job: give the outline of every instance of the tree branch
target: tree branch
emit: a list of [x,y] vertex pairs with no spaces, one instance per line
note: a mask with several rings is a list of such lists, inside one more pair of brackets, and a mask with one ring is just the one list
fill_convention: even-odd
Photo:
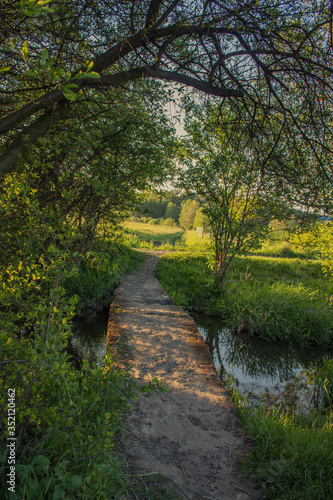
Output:
[[175,72],[162,70],[153,65],[148,67],[144,67],[138,68],[113,75],[103,76],[97,81],[91,82],[91,86],[96,87],[103,85],[115,85],[145,77],[155,78],[172,82],[177,82],[196,89],[207,94],[222,97],[243,97],[243,92],[239,90],[213,86],[213,85],[207,82],[199,80],[189,76]]

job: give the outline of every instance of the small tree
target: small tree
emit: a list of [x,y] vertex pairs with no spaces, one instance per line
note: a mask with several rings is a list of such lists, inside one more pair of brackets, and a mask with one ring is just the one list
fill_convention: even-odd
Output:
[[204,212],[202,207],[201,207],[197,210],[193,225],[195,227],[193,228],[199,227],[208,228],[210,223],[209,224],[209,220],[207,216]]
[[[202,211],[207,217],[212,230],[214,245],[214,272],[219,285],[225,285],[230,266],[238,252],[258,247],[262,239],[267,234],[269,221],[286,215],[286,207],[282,208],[279,202],[279,190],[272,191],[274,186],[271,180],[262,175],[260,163],[256,159],[255,153],[251,148],[251,141],[241,129],[241,122],[238,126],[239,134],[230,141],[228,134],[228,127],[218,127],[216,123],[216,108],[208,103],[205,107],[193,106],[187,117],[186,129],[189,136],[184,140],[184,160],[186,167],[181,174],[182,186],[186,188],[188,192],[202,196],[204,200]],[[233,116],[229,116],[228,120],[231,124]]]
[[180,209],[175,203],[171,202],[169,202],[167,206],[165,214],[165,218],[169,218],[173,219],[177,222],[179,218],[180,213]]
[[199,208],[199,203],[195,200],[187,199],[182,205],[182,207],[179,218],[179,225],[186,229],[190,229],[193,227],[194,221],[197,211]]

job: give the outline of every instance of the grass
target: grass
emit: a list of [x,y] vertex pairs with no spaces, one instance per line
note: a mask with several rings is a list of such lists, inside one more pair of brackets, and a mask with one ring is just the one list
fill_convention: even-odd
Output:
[[167,249],[173,248],[177,244],[181,244],[181,238],[184,232],[182,228],[172,226],[156,225],[152,225],[144,223],[132,222],[128,221],[125,226],[126,242],[130,247],[145,248],[154,248],[154,242],[158,243],[160,248]]
[[[181,252],[162,256],[158,262],[157,274],[164,288],[172,297],[176,304],[189,309],[194,309],[219,316],[225,320],[226,326],[239,332],[245,332],[251,335],[258,335],[265,339],[304,344],[328,344],[333,342],[333,312],[330,298],[333,293],[333,287],[323,274],[320,261],[253,256],[239,257],[235,259],[230,274],[230,282],[226,290],[215,286],[212,272],[209,267],[206,253]],[[250,276],[244,282],[245,276]]]
[[268,411],[262,407],[254,409],[235,391],[230,391],[231,397],[236,406],[237,414],[252,440],[251,452],[249,457],[242,461],[243,470],[247,475],[260,484],[263,489],[267,499],[282,500],[320,500],[333,498],[333,455],[332,408],[324,415],[319,412],[313,412],[307,415],[297,415],[290,412],[281,412],[279,408],[272,408]]

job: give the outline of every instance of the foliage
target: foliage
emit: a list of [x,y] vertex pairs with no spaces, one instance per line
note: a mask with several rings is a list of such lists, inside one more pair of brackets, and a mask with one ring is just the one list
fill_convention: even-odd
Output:
[[201,207],[197,210],[196,215],[193,223],[193,227],[202,227],[207,230],[208,227],[209,229],[209,220],[207,216],[204,212],[202,207]]
[[[51,402],[55,412],[54,418],[41,421],[36,428],[30,424],[21,443],[21,449],[16,465],[16,497],[23,500],[48,499],[53,500],[66,498],[81,499],[98,498],[102,499],[117,498],[127,493],[130,488],[130,484],[123,471],[124,467],[119,457],[118,444],[124,429],[124,416],[139,393],[134,381],[127,372],[117,366],[114,355],[108,354],[103,367],[90,367],[85,360],[82,371],[75,371],[67,364],[62,365],[62,375],[56,383],[56,390],[52,392]],[[2,498],[9,498],[5,478],[9,468],[2,450],[0,465],[1,489]],[[149,386],[141,388],[142,392],[151,392],[158,388],[158,384],[153,383]]]
[[115,241],[110,238],[104,239],[96,238],[91,249],[82,259],[77,273],[71,276],[64,281],[64,286],[68,297],[76,296],[78,300],[76,307],[76,313],[80,315],[90,316],[110,305],[112,293],[117,285],[118,286],[124,274],[136,269],[142,262],[144,255],[130,249],[119,242]]
[[199,208],[199,204],[197,200],[193,199],[188,199],[182,203],[182,206],[181,211],[179,217],[179,225],[185,229],[192,229],[194,225],[194,221],[196,216],[196,214]]
[[140,209],[144,214],[155,219],[159,218],[164,217],[166,212],[167,206],[167,201],[163,200],[162,196],[151,195],[141,204]]
[[[17,167],[18,157],[23,154],[52,128],[76,118],[76,114],[86,119],[89,97],[96,97],[100,106],[97,114],[111,108],[104,100],[107,88],[126,87],[146,97],[154,87],[153,78],[180,83],[217,97],[244,98],[231,101],[239,116],[245,117],[250,131],[257,130],[257,146],[265,142],[270,145],[264,168],[276,170],[288,181],[303,183],[304,171],[316,170],[318,180],[330,172],[331,134],[330,126],[332,58],[328,25],[329,5],[299,0],[282,2],[261,0],[240,6],[232,2],[220,3],[212,2],[195,4],[191,1],[141,2],[139,7],[135,0],[118,3],[114,0],[88,0],[55,2],[23,0],[19,2],[4,2],[2,9],[0,64],[3,79],[1,105],[4,115],[0,129],[3,138],[0,171],[2,176]],[[288,138],[288,151],[298,151],[298,162],[290,166],[288,152],[279,147],[280,138]],[[312,203],[323,196],[317,183],[309,191]],[[137,80],[141,80],[140,88],[131,85]],[[173,90],[168,88],[169,96],[173,99]]]
[[319,258],[323,260],[323,270],[328,279],[333,279],[333,251],[332,247],[333,227],[333,222],[317,222],[305,231],[299,231],[295,236],[293,240],[294,244],[312,254],[315,258]]
[[[228,110],[220,111],[219,118],[223,120],[222,125],[217,122],[218,105],[209,103],[204,106],[190,104],[186,118],[186,129],[188,136],[183,139],[185,168],[180,174],[181,184],[189,193],[194,193],[203,197],[203,211],[209,222],[214,243],[214,272],[221,285],[225,286],[230,267],[236,255],[241,251],[259,247],[263,238],[269,233],[268,223],[275,217],[284,217],[287,208],[285,199],[281,204],[281,191],[275,184],[272,178],[262,174],[263,167],[251,135],[248,134],[247,125]],[[237,130],[234,129],[237,121]]]
[[[52,141],[54,130],[29,152],[29,170],[22,168],[3,180],[0,195],[1,246],[0,331],[0,356],[2,394],[0,424],[2,462],[6,447],[6,397],[8,388],[16,388],[16,433],[18,493],[19,498],[64,498],[68,493],[77,498],[106,498],[110,491],[120,492],[125,484],[118,460],[109,450],[116,445],[115,429],[106,444],[109,449],[101,461],[96,457],[105,453],[94,446],[107,437],[97,436],[104,417],[94,418],[98,399],[109,396],[100,391],[104,372],[93,373],[89,382],[75,374],[67,359],[66,349],[71,331],[71,319],[76,312],[89,307],[89,313],[106,305],[112,289],[126,270],[133,268],[134,253],[122,249],[119,227],[129,208],[133,208],[137,202],[137,192],[165,175],[160,161],[164,153],[155,137],[153,145],[146,140],[147,126],[146,118],[154,121],[153,115],[137,102],[135,114],[128,101],[123,107],[122,122],[113,121],[111,128],[92,122],[65,124],[57,132],[56,147]],[[164,129],[166,142],[171,145],[170,132],[162,116],[158,120]],[[120,398],[123,413],[131,393],[124,389],[125,396]],[[119,426],[117,405],[108,416]],[[71,424],[78,415],[79,419],[74,435],[69,439]],[[89,102],[91,114],[98,112],[92,97]],[[101,470],[107,472],[102,485],[99,479]],[[112,366],[111,384],[118,387],[112,379],[117,373]],[[126,387],[130,382],[126,375],[121,383]],[[82,389],[86,382],[89,395]],[[87,446],[90,438],[94,445]],[[93,410],[89,419],[90,405]]]
[[174,221],[178,222],[180,213],[180,209],[177,205],[177,204],[170,201],[167,206],[165,214],[165,218],[168,219],[170,218],[176,220]]

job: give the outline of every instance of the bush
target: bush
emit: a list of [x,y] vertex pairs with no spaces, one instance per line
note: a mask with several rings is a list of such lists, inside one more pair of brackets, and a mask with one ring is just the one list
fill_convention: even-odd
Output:
[[[69,364],[62,364],[62,376],[57,379],[50,398],[54,411],[54,416],[33,425],[29,425],[21,442],[16,464],[16,498],[23,500],[51,500],[69,498],[78,500],[96,498],[101,499],[118,498],[126,492],[127,483],[115,445],[121,436],[124,428],[123,418],[125,413],[130,407],[130,400],[136,397],[137,390],[134,382],[127,372],[116,367],[113,356],[106,358],[104,367],[89,367],[85,360],[82,371],[74,371]],[[3,452],[0,456],[1,499],[9,498],[6,481],[9,465]]]
[[144,258],[144,255],[134,251],[123,245],[117,244],[108,239],[107,240],[97,239],[94,243],[92,250],[83,257],[78,272],[65,280],[64,285],[68,297],[75,296],[79,299],[76,309],[76,314],[89,316],[109,306],[113,290],[120,282],[122,277],[127,273],[138,267]]

